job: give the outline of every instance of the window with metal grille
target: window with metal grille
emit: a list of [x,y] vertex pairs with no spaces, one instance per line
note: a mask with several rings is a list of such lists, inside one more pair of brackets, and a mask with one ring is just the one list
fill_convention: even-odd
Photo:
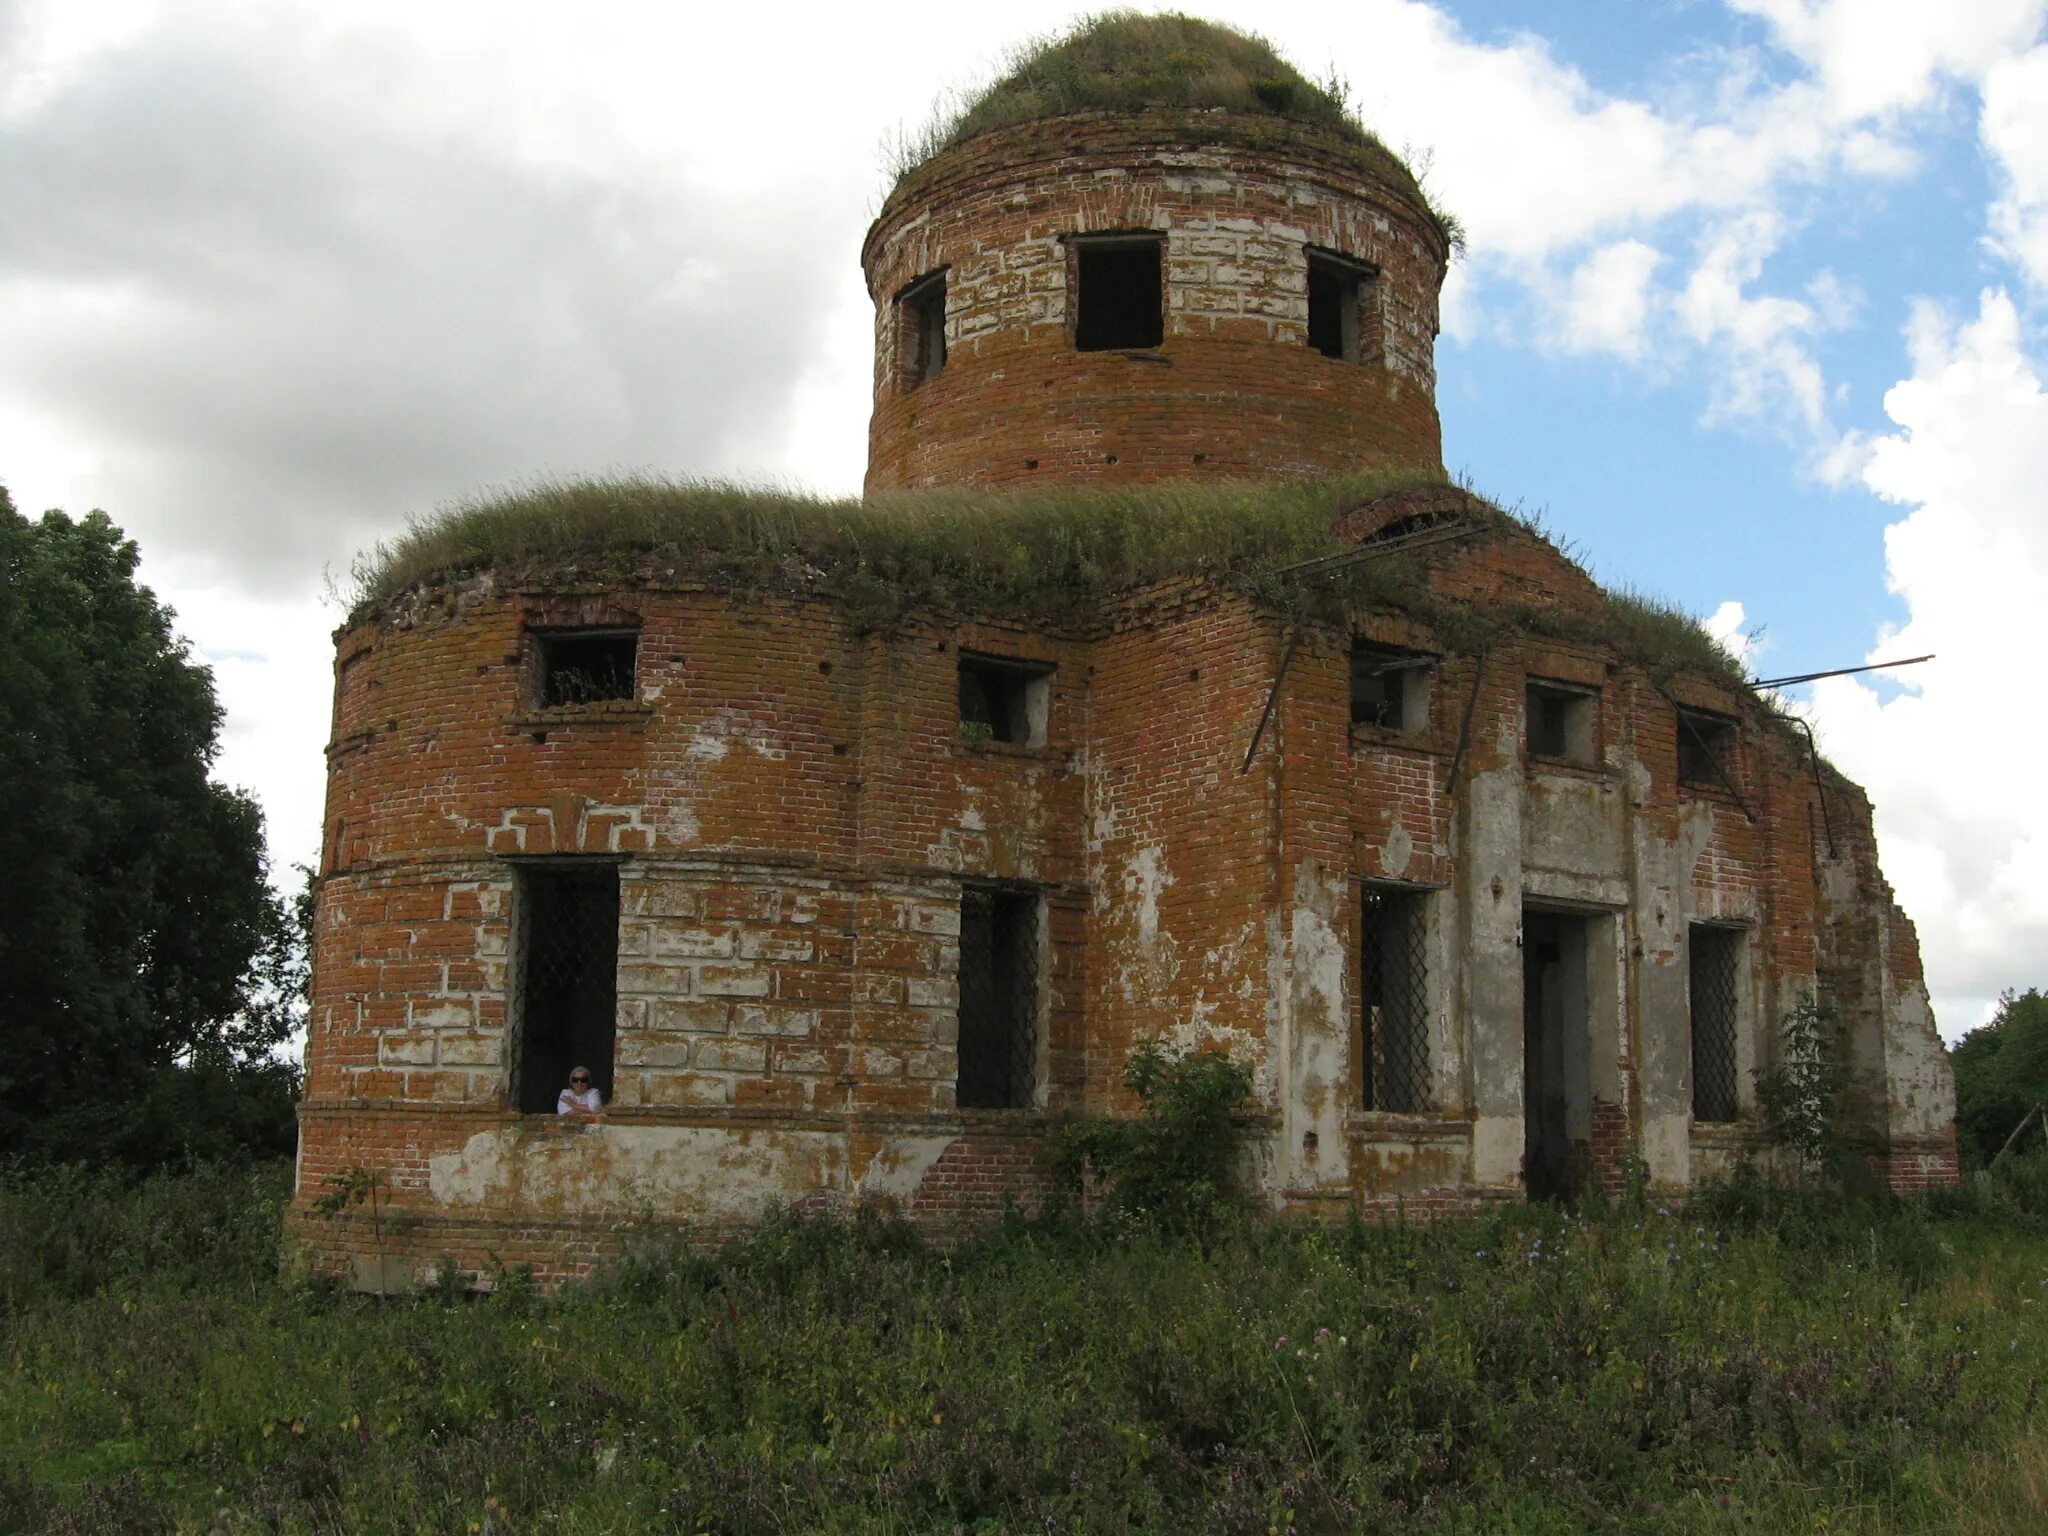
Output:
[[906,363],[906,385],[912,388],[935,376],[943,369],[946,359],[945,317],[947,292],[946,271],[942,269],[917,279],[899,295],[898,302],[902,325],[901,342]]
[[1705,1122],[1727,1122],[1738,1118],[1736,1033],[1738,1016],[1738,986],[1744,935],[1740,930],[1695,923],[1689,927],[1689,996],[1694,1120]]
[[638,635],[630,631],[538,631],[535,636],[538,663],[536,701],[542,708],[633,698]]
[[1684,786],[1732,787],[1736,733],[1735,722],[1726,717],[1701,711],[1681,708],[1677,712],[1677,753],[1679,782]]
[[1350,362],[1362,361],[1366,355],[1368,290],[1373,271],[1368,265],[1336,253],[1311,249],[1307,252],[1308,314],[1307,344],[1327,357]]
[[970,885],[962,893],[960,952],[957,1103],[962,1108],[1027,1108],[1035,1102],[1039,1000],[1039,940],[1041,901],[1038,893]]
[[1075,345],[1078,350],[1152,349],[1162,345],[1164,312],[1163,239],[1155,234],[1076,237],[1073,242],[1075,269]]
[[618,946],[619,880],[616,866],[575,862],[557,866],[527,865],[518,869],[518,1019],[512,1095],[519,1111],[530,1113],[552,1112],[573,1068],[586,1067],[608,1103],[612,1094]]
[[1429,1060],[1425,892],[1366,887],[1361,900],[1360,961],[1361,983],[1361,1101],[1367,1109],[1400,1112],[1424,1112],[1433,1100]]
[[1397,731],[1424,731],[1429,726],[1429,687],[1433,656],[1355,640],[1350,657],[1350,717],[1352,725],[1364,724]]

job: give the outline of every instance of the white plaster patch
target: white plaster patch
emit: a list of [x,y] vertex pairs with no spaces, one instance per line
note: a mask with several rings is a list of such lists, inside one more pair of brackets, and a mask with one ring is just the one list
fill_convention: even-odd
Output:
[[671,805],[663,821],[661,830],[666,841],[678,845],[688,845],[696,843],[701,835],[701,825],[690,801],[678,798]]
[[947,1135],[922,1137],[899,1135],[877,1150],[858,1180],[857,1188],[860,1195],[887,1197],[906,1204],[913,1198],[924,1179],[957,1138]]
[[707,1127],[633,1127],[599,1123],[566,1135],[556,1126],[499,1128],[476,1133],[460,1151],[430,1158],[427,1189],[436,1201],[450,1208],[500,1207],[534,1211],[631,1211],[642,1208],[688,1210],[708,1218],[755,1218],[769,1202],[799,1200],[820,1190],[840,1187],[842,1140],[826,1133]]
[[730,748],[725,738],[724,722],[716,716],[700,725],[685,749],[688,756],[702,762],[720,762],[729,755]]
[[1379,861],[1382,874],[1394,878],[1400,878],[1409,867],[1414,851],[1414,839],[1403,826],[1396,824],[1390,831],[1380,852]]
[[1138,941],[1141,949],[1149,952],[1157,946],[1160,928],[1159,899],[1164,890],[1177,882],[1166,867],[1164,850],[1156,844],[1142,849],[1130,860],[1123,883],[1126,894],[1133,898],[1138,927]]

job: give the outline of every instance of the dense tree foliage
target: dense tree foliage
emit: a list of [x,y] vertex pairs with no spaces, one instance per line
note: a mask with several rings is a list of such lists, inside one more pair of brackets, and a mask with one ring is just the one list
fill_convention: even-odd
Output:
[[1951,1051],[1956,1080],[1959,1147],[1965,1159],[1980,1166],[1992,1158],[2034,1105],[2048,1099],[2048,997],[2031,988],[2023,994],[2007,990],[1992,1021],[1966,1034]]
[[250,797],[210,780],[222,717],[210,675],[172,630],[172,613],[135,579],[138,550],[103,513],[24,519],[0,488],[0,956],[0,1017],[7,1025],[0,1070],[0,1152],[154,1158],[179,1149],[179,1127],[213,1119],[217,1095],[242,1093],[278,1075],[265,1059],[294,1023],[295,914],[266,885],[262,813]]

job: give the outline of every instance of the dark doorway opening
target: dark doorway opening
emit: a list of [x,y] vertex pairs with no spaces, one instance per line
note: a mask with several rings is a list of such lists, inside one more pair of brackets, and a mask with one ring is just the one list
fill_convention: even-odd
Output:
[[1573,1200],[1580,1194],[1591,1149],[1590,1030],[1588,975],[1590,920],[1583,916],[1525,907],[1523,921],[1525,1142],[1524,1175],[1528,1197],[1537,1200]]
[[1039,894],[991,887],[969,887],[963,891],[960,951],[957,1104],[963,1108],[1029,1108],[1035,1101],[1039,999]]
[[612,1096],[618,948],[619,884],[617,866],[577,863],[554,868],[527,866],[519,869],[519,1029],[513,1093],[517,1108],[524,1113],[551,1113],[573,1067],[588,1067],[607,1104]]

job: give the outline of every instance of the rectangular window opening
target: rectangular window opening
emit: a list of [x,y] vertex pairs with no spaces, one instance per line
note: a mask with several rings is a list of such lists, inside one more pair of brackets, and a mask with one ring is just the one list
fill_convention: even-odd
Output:
[[1738,1117],[1736,1032],[1739,1011],[1738,990],[1744,935],[1741,930],[1706,924],[1691,924],[1688,936],[1689,996],[1694,1120],[1701,1122],[1729,1122]]
[[1361,1102],[1369,1110],[1416,1113],[1428,1110],[1432,1103],[1429,1056],[1425,893],[1367,887],[1362,895],[1360,936],[1361,1008],[1360,1026]]
[[1039,745],[1045,744],[1051,668],[1043,664],[961,653],[958,670],[958,699],[961,736],[967,740]]
[[536,633],[538,659],[537,702],[542,708],[634,699],[638,635],[630,631],[569,631]]
[[1369,286],[1373,275],[1371,267],[1332,253],[1311,250],[1307,254],[1308,282],[1308,345],[1329,358],[1355,363],[1364,359]]
[[1682,708],[1677,711],[1677,752],[1679,781],[1682,785],[1717,788],[1732,787],[1735,763],[1736,723],[1730,718],[1706,712]]
[[1076,286],[1075,346],[1079,350],[1155,349],[1162,345],[1164,320],[1163,238],[1151,235],[1082,238],[1075,240]]
[[1597,690],[1575,685],[1532,679],[1527,683],[1526,708],[1527,751],[1531,755],[1588,764],[1595,762],[1595,729],[1598,700]]
[[552,1113],[573,1069],[587,1068],[607,1104],[612,1097],[618,949],[619,881],[617,866],[570,862],[555,869],[526,865],[518,870],[516,891],[519,908],[518,1019],[512,1096],[522,1113]]
[[1394,731],[1419,732],[1428,730],[1430,713],[1430,684],[1435,657],[1360,640],[1353,642],[1350,659],[1350,720],[1353,725],[1367,725]]
[[901,323],[901,342],[907,365],[907,387],[915,388],[940,373],[946,362],[946,336],[945,329],[947,286],[945,269],[941,269],[917,280],[904,290],[898,300]]
[[1035,1101],[1040,990],[1039,940],[1042,903],[1038,893],[972,885],[962,891],[956,1103],[963,1108],[1030,1108]]

